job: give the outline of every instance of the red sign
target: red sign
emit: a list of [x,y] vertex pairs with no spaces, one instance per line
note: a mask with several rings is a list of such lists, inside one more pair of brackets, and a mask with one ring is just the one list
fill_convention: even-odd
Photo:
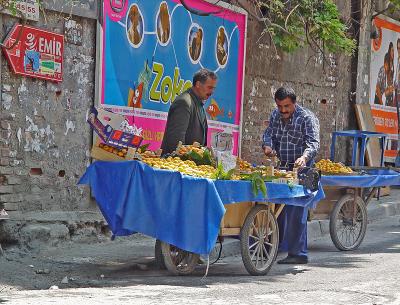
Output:
[[[62,82],[62,72],[64,44],[64,36],[59,34],[24,25],[23,29],[21,24],[16,24],[7,36],[3,43],[7,47],[12,46],[16,39],[20,38],[17,44],[11,49],[2,48],[10,64],[14,73],[21,75],[59,82]],[[22,27],[22,33],[20,33]]]

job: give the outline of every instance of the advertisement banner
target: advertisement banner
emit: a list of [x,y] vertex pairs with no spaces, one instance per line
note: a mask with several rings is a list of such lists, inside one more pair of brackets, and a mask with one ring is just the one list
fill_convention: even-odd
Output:
[[374,23],[378,33],[378,38],[372,40],[372,47],[370,77],[371,81],[370,92],[370,101],[372,110],[372,114],[375,122],[376,131],[385,133],[389,135],[389,139],[386,146],[385,157],[385,161],[393,162],[397,154],[398,144],[398,117],[397,108],[400,101],[400,23],[388,18],[374,18]]
[[150,149],[160,149],[169,108],[175,97],[192,86],[192,79],[195,72],[202,68],[208,68],[218,75],[218,83],[214,95],[204,103],[209,125],[208,143],[211,143],[211,133],[220,132],[233,134],[233,153],[238,153],[243,91],[246,24],[247,16],[236,8],[227,4],[225,8],[200,0],[188,0],[184,1],[192,8],[201,12],[215,12],[209,16],[200,16],[190,12],[177,0],[112,0],[104,2],[102,83],[101,104],[105,109],[125,115],[130,123],[143,128],[144,143],[150,143]]
[[62,71],[64,46],[64,36],[60,34],[25,25],[15,24],[10,32],[5,39],[3,43],[6,47],[11,47],[17,41],[14,47],[10,49],[3,48],[6,57],[14,73],[25,76],[48,80],[52,81],[61,82],[63,75]]

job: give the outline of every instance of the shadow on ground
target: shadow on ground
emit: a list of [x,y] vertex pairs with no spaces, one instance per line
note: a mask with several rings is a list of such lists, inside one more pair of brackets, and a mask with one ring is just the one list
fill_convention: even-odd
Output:
[[[268,275],[259,277],[249,275],[244,267],[240,256],[228,257],[210,267],[208,277],[202,280],[206,269],[205,265],[199,265],[191,276],[173,276],[166,271],[158,269],[153,258],[154,241],[139,245],[134,241],[126,241],[122,240],[93,245],[73,245],[50,249],[44,249],[35,253],[14,248],[5,248],[6,257],[0,257],[1,276],[0,281],[0,291],[7,290],[48,289],[56,284],[60,289],[75,287],[107,287],[141,285],[164,285],[188,287],[206,287],[210,285],[224,283],[230,284],[247,283],[267,283],[283,281],[283,277],[288,275],[299,276],[304,273],[311,272],[317,268],[333,268],[345,271],[357,268],[364,262],[371,260],[366,254],[385,253],[400,253],[400,225],[388,225],[383,223],[368,229],[364,242],[357,251],[343,252],[336,249],[328,237],[309,242],[310,258],[311,262],[307,265],[294,266],[288,265],[274,265]],[[38,269],[49,269],[49,274],[37,274]],[[62,285],[61,280],[68,277],[68,283]],[[0,298],[0,304],[6,301]]]

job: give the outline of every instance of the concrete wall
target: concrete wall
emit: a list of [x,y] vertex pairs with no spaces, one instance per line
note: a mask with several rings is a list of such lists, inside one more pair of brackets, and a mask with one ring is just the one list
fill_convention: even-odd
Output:
[[[293,87],[298,97],[298,103],[312,110],[319,118],[321,125],[321,147],[319,157],[325,158],[329,156],[331,139],[330,133],[335,130],[342,130],[355,127],[355,118],[352,105],[349,99],[351,88],[351,58],[340,54],[331,54],[324,64],[321,57],[308,50],[303,49],[291,55],[279,53],[280,59],[277,59],[267,36],[260,38],[262,27],[258,22],[249,20],[248,27],[247,52],[243,122],[242,157],[248,160],[259,162],[263,155],[261,151],[262,135],[266,127],[269,116],[275,105],[273,98],[273,93],[282,83]],[[343,0],[337,2],[344,19],[348,20],[351,10],[350,1]],[[349,145],[338,145],[338,160],[346,161],[346,151]]]
[[[89,194],[75,184],[89,163],[89,150],[91,146],[91,132],[85,120],[87,110],[94,102],[96,54],[96,20],[73,16],[83,27],[83,42],[81,46],[65,42],[64,53],[63,81],[59,84],[36,79],[17,76],[10,71],[7,61],[2,55],[1,71],[0,152],[0,205],[9,210],[27,211],[74,210],[84,210],[95,206],[89,204]],[[64,18],[71,17],[67,14],[46,10],[46,15],[41,14],[40,22],[28,22],[33,26],[60,33],[64,32]],[[3,24],[0,30],[3,38],[17,20],[2,14]],[[44,5],[51,6],[51,2]]]

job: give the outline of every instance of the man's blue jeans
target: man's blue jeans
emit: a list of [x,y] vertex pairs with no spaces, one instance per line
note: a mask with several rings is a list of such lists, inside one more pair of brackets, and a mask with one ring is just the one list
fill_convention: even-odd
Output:
[[278,218],[278,224],[280,236],[280,241],[279,250],[283,252],[288,251],[288,255],[307,256],[308,253],[307,248],[307,217],[308,209],[303,207],[286,205]]

